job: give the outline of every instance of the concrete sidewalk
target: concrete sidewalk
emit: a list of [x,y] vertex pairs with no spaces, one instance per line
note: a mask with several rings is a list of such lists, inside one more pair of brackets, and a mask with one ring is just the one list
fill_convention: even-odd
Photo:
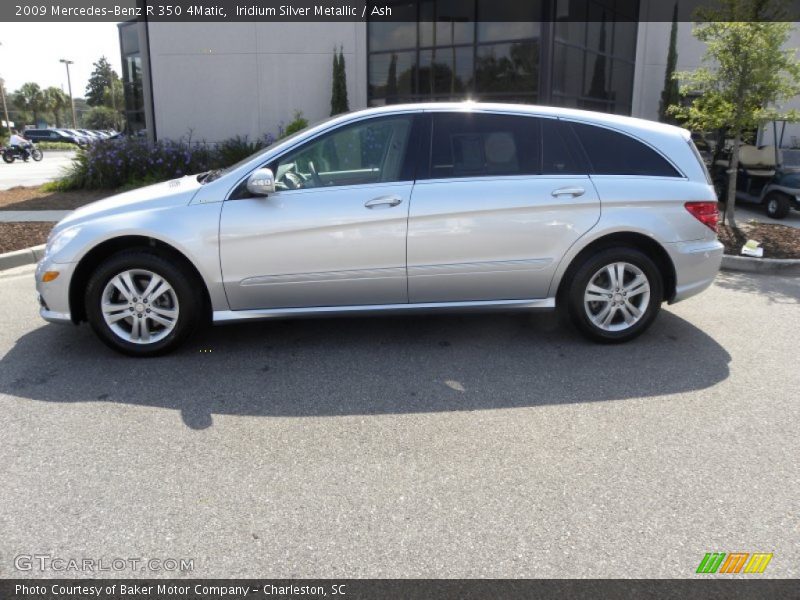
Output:
[[0,210],[0,222],[55,222],[59,221],[73,211],[67,210],[50,210],[6,211]]

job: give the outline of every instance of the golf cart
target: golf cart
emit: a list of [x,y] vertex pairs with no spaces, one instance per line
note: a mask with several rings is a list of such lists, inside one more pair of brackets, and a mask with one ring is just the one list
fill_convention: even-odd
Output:
[[[771,146],[740,145],[739,162],[736,183],[736,201],[744,201],[763,205],[768,216],[777,219],[784,219],[792,208],[800,211],[800,166],[784,166],[782,158],[781,148],[787,121],[781,121],[780,133],[778,129],[778,122],[773,121],[773,142]],[[728,172],[730,161],[730,151],[728,148],[725,153],[714,161],[711,171],[713,180],[720,201],[725,202],[727,198]]]

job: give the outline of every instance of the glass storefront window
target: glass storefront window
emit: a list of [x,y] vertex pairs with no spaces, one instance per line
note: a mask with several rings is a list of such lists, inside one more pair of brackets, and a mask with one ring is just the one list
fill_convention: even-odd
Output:
[[483,45],[478,46],[475,69],[476,91],[481,92],[536,92],[538,88],[539,62],[538,42],[519,42],[505,44]]
[[377,54],[372,55],[369,60],[369,91],[371,96],[389,98],[390,101],[395,101],[399,97],[407,96],[416,93],[415,78],[416,53],[412,51]]
[[417,23],[414,21],[406,22],[382,22],[370,23],[369,28],[369,43],[371,51],[394,50],[408,49],[416,47],[417,41]]
[[419,57],[419,93],[462,95],[471,89],[473,74],[473,47],[452,47],[433,50],[421,50]]
[[[476,99],[557,104],[630,114],[637,31],[637,0],[557,0],[550,2],[535,0],[410,0],[393,6],[400,6],[407,23],[368,23],[369,67],[368,101],[370,105],[410,101]],[[496,14],[498,7],[515,11],[522,18],[509,22],[480,21],[481,15]],[[555,24],[542,23],[545,3]],[[541,63],[543,56],[549,56],[552,63],[543,71]],[[550,71],[551,77],[541,80],[541,74]]]

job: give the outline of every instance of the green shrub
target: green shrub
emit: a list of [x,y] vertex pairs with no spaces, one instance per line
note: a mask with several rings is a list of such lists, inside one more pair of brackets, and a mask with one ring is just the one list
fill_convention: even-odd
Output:
[[64,150],[69,151],[75,150],[79,147],[73,144],[60,142],[37,142],[37,147],[42,150],[49,150],[60,151]]
[[249,141],[247,136],[236,136],[218,144],[213,153],[213,168],[223,168],[234,164],[262,149],[270,145],[274,142],[274,138],[268,134],[265,135],[253,141]]
[[306,128],[308,125],[308,121],[302,115],[302,111],[295,111],[294,115],[294,119],[287,125],[280,137],[282,138],[287,137],[301,130]]
[[68,191],[76,189],[72,184],[72,182],[67,177],[48,182],[42,185],[40,189],[45,192],[55,192]]
[[189,140],[169,141],[160,141],[154,144],[141,137],[125,137],[109,140],[100,140],[78,150],[65,176],[54,183],[58,190],[83,189],[131,189],[191,174],[229,166],[273,142],[272,137],[267,135],[251,142],[245,137],[235,137],[216,146],[193,143]]

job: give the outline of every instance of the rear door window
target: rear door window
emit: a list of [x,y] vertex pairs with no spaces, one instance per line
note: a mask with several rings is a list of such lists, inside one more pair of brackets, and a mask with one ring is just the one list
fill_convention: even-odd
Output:
[[572,174],[587,174],[588,170],[582,159],[580,150],[575,147],[574,140],[568,126],[555,119],[542,119],[542,174],[561,174],[565,175]]
[[664,158],[647,145],[625,134],[605,128],[581,123],[572,123],[573,129],[577,135],[590,163],[591,173],[601,175],[627,175],[673,177],[681,177],[680,173]]
[[491,176],[528,175],[540,173],[540,118],[511,115],[463,112],[465,113],[434,113],[431,154],[430,177],[434,179]]

